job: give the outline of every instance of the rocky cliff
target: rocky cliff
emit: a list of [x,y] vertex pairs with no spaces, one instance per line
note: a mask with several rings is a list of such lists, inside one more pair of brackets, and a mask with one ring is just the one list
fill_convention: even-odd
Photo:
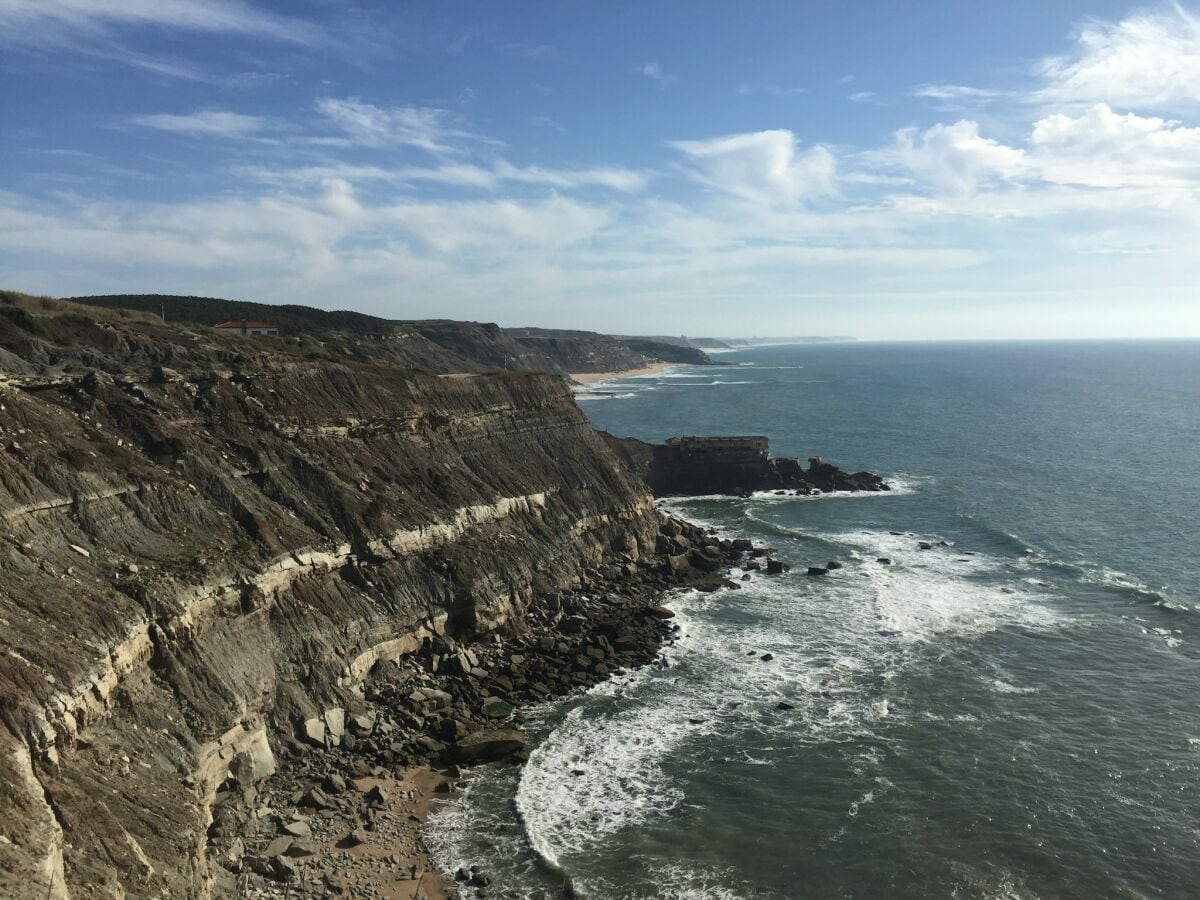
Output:
[[330,709],[354,709],[357,683],[377,661],[414,651],[434,635],[472,636],[520,627],[544,596],[579,583],[589,570],[632,562],[654,549],[660,523],[650,495],[579,413],[562,378],[536,374],[496,374],[446,378],[405,370],[385,351],[334,352],[330,347],[228,336],[130,314],[7,295],[0,297],[0,896],[206,896],[214,881],[208,839],[217,792],[234,771],[260,778],[276,768],[278,740]]
[[314,355],[365,357],[436,373],[459,373],[503,370],[550,372],[559,374],[619,371],[639,368],[658,361],[702,365],[712,362],[701,349],[645,338],[622,338],[586,331],[531,328],[502,328],[496,324],[445,320],[391,320],[349,311],[328,311],[293,305],[276,305],[211,298],[158,295],[103,295],[72,298],[73,302],[102,309],[138,311],[175,322],[204,326],[230,320],[251,319],[267,320],[281,327],[283,341]]
[[606,439],[628,468],[646,481],[656,496],[689,496],[713,494],[745,495],[757,491],[771,491],[807,494],[840,491],[886,491],[890,489],[881,477],[869,472],[847,473],[818,457],[810,458],[807,470],[795,459],[770,457],[768,439],[762,436],[698,437],[674,437],[662,444],[651,444],[632,438],[619,438],[605,434]]

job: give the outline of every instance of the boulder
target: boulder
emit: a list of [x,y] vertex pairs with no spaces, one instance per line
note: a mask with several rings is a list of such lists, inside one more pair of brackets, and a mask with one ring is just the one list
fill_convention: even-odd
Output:
[[830,561],[826,563],[825,568],[830,571],[839,569],[843,568],[843,564],[838,561]]
[[311,829],[307,822],[302,820],[295,820],[282,824],[281,829],[282,833],[293,837],[302,838],[311,837]]
[[783,574],[790,569],[789,565],[779,560],[773,559],[768,559],[766,570],[768,574],[775,575]]
[[323,717],[326,733],[332,742],[336,744],[340,741],[345,730],[345,710],[340,707],[325,709]]
[[526,739],[523,732],[513,729],[496,729],[480,731],[465,737],[449,750],[450,759],[457,763],[481,763],[501,760],[524,749],[526,744]]
[[308,742],[317,746],[324,747],[325,743],[325,722],[320,718],[313,717],[304,721],[301,728],[301,736]]
[[828,575],[828,571],[826,568],[818,566],[811,566],[807,568],[807,575],[817,577]]
[[658,606],[656,607],[648,607],[645,611],[646,615],[654,619],[665,620],[673,619],[676,613],[664,606]]

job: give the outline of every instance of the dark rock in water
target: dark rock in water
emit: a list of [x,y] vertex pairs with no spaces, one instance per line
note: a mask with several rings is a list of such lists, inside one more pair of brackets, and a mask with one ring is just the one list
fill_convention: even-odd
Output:
[[918,541],[918,549],[923,550],[933,550],[933,543],[926,541]]
[[748,581],[752,580],[752,574],[746,573],[741,576],[741,581]]
[[767,573],[774,575],[783,574],[790,570],[790,566],[787,564],[775,559],[770,559],[767,563]]
[[843,568],[843,563],[836,561],[830,561],[826,563],[825,568],[830,571],[839,569]]
[[887,557],[879,557],[876,561],[883,565],[892,565],[893,563],[892,559]]
[[784,701],[780,701],[776,706],[776,709],[782,711],[794,710],[795,706],[792,704]]
[[766,662],[773,660],[774,658],[773,654],[768,652],[761,655],[759,660]]
[[453,761],[459,763],[477,763],[499,761],[525,748],[526,741],[524,733],[515,729],[482,730],[465,737],[447,751]]
[[828,575],[828,571],[826,568],[818,566],[811,566],[807,568],[807,575],[816,577]]
[[817,457],[810,458],[807,471],[797,459],[772,459],[769,455],[768,438],[759,436],[717,437],[673,437],[663,444],[653,445],[630,438],[605,437],[630,468],[643,477],[657,496],[719,494],[745,496],[755,491],[804,494],[838,491],[881,491],[890,489],[883,479],[869,472],[847,473]]
[[673,619],[676,613],[664,606],[648,607],[646,610],[646,615],[654,619],[663,620]]

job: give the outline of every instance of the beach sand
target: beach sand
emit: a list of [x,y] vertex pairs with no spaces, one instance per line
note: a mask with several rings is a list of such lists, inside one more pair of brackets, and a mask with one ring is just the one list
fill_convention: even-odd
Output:
[[640,368],[616,372],[580,373],[571,373],[570,378],[576,383],[586,385],[615,378],[657,374],[675,365],[671,363],[659,362]]

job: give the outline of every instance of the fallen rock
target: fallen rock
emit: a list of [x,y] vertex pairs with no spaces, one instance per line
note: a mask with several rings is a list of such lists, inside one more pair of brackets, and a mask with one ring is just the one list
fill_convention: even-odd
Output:
[[281,827],[281,831],[288,835],[299,838],[306,838],[311,837],[311,829],[307,822],[300,820],[286,822]]
[[514,729],[497,729],[480,731],[463,738],[448,751],[449,758],[458,763],[477,763],[501,760],[524,749],[526,742],[524,733]]
[[313,717],[304,721],[301,730],[302,737],[308,742],[317,746],[325,747],[325,722],[320,718]]
[[807,568],[807,575],[816,577],[828,575],[828,571],[826,568],[818,566],[811,566]]

